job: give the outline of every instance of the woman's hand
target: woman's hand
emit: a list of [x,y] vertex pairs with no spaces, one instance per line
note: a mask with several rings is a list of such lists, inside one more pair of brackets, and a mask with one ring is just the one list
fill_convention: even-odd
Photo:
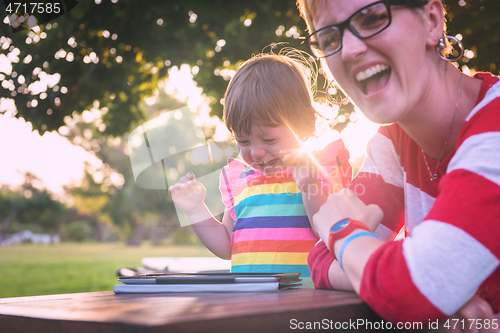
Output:
[[375,205],[365,205],[352,190],[347,189],[343,189],[338,192],[330,194],[326,202],[313,217],[313,224],[314,228],[320,236],[323,241],[327,243],[329,232],[333,224],[344,218],[349,218],[363,222],[365,224],[373,231],[378,227],[383,217],[383,213],[379,206]]
[[168,190],[170,195],[175,204],[184,211],[185,214],[189,216],[197,213],[197,211],[203,207],[204,200],[206,193],[206,189],[200,182],[196,180],[193,173],[190,172],[183,176],[179,179],[179,182],[172,186]]
[[460,309],[456,315],[440,322],[440,326],[439,330],[433,330],[437,333],[443,332],[456,333],[463,333],[461,332],[473,333],[500,332],[499,316],[495,316],[491,307],[488,302],[487,302],[475,294],[472,299]]

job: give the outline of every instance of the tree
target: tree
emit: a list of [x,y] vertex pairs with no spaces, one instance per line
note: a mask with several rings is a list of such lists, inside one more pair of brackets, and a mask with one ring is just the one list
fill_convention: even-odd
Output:
[[461,34],[463,37],[463,42],[466,49],[471,50],[474,54],[466,54],[461,63],[476,71],[490,71],[496,74],[500,74],[500,15],[500,0],[485,0],[467,1],[463,0],[455,1],[445,1],[448,19],[448,30],[452,35]]
[[[138,245],[149,236],[152,243],[156,243],[175,234],[184,233],[189,237],[190,230],[188,228],[181,230],[179,221],[172,201],[166,190],[150,189],[143,189],[135,183],[131,167],[130,150],[127,140],[127,134],[116,137],[103,135],[97,129],[101,111],[95,108],[90,111],[97,114],[92,122],[89,117],[84,121],[85,116],[75,116],[72,123],[67,125],[68,129],[67,139],[80,145],[89,152],[98,157],[103,165],[93,165],[87,164],[85,176],[81,185],[66,188],[73,199],[73,207],[79,217],[74,219],[86,220],[96,227],[98,240],[106,240],[98,231],[108,229],[112,226],[122,239],[131,245]],[[160,90],[155,105],[142,105],[148,119],[154,118],[162,114],[170,117],[175,112],[168,112],[185,104],[175,99]],[[205,165],[193,165],[189,163],[189,158],[183,153],[179,153],[163,161],[166,170],[174,169],[180,173],[192,171],[199,175],[206,173],[209,161],[205,161]],[[165,125],[165,132],[161,139],[167,146],[175,142],[187,132],[192,130],[192,119],[186,119],[179,121],[172,117],[172,121]],[[150,135],[148,140],[153,140],[155,135]],[[175,174],[176,180],[181,175]],[[162,177],[159,182],[166,182]]]
[[[141,99],[153,93],[159,81],[166,76],[169,68],[188,62],[197,74],[195,79],[211,99],[212,114],[220,116],[223,109],[220,102],[230,77],[241,62],[274,43],[286,42],[288,46],[306,49],[297,36],[306,34],[304,22],[299,16],[294,0],[267,1],[173,0],[166,2],[130,0],[110,1],[81,1],[67,14],[36,29],[14,33],[7,24],[1,25],[1,48],[0,61],[5,64],[12,62],[12,71],[7,67],[6,73],[0,76],[2,80],[1,96],[14,99],[19,112],[17,116],[32,122],[35,129],[41,132],[55,130],[64,124],[64,117],[87,110],[96,102],[110,111],[103,116],[103,123],[100,129],[107,134],[120,135],[145,118],[144,109],[140,107]],[[500,0],[448,0],[449,30],[452,34],[462,34],[466,48],[473,51],[461,62],[476,70],[490,70],[498,74],[499,58]]]
[[[212,99],[213,113],[220,115],[222,108],[220,102],[230,77],[227,72],[235,69],[239,61],[248,58],[273,42],[291,41],[294,46],[301,46],[297,39],[284,36],[289,29],[298,38],[298,28],[291,28],[301,24],[292,0],[274,2],[262,1],[251,2],[201,1],[169,1],[169,3],[122,0],[114,3],[107,1],[82,1],[67,14],[33,31],[12,33],[7,25],[3,25],[3,51],[14,61],[12,74],[4,79],[3,96],[14,98],[20,115],[29,121],[42,133],[47,130],[56,130],[63,125],[63,117],[89,109],[97,99],[100,106],[110,110],[103,118],[107,134],[119,135],[129,130],[130,125],[144,119],[143,111],[139,106],[141,99],[152,94],[159,80],[166,76],[170,67],[187,63],[197,67],[198,74],[196,79]],[[45,73],[54,75],[47,91],[38,91],[30,84],[48,77]],[[277,38],[277,29],[282,36]]]
[[67,209],[64,205],[57,200],[53,199],[51,194],[45,190],[37,188],[34,184],[41,181],[35,176],[28,173],[25,176],[25,180],[23,185],[15,191],[9,190],[8,188],[0,187],[0,221],[3,221],[0,231],[0,238],[9,232],[11,228],[15,226],[17,230],[26,228],[29,229],[34,227],[38,230],[31,231],[41,231],[51,233],[55,233],[62,222]]

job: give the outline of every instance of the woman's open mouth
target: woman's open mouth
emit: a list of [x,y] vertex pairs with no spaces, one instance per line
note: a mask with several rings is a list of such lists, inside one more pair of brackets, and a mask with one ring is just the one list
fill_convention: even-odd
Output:
[[391,74],[391,68],[384,64],[378,64],[356,74],[356,81],[361,90],[367,95],[369,95],[375,92],[380,90],[387,85]]

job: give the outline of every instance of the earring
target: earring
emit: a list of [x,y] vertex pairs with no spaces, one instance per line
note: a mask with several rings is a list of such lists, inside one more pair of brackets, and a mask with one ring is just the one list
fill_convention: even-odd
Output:
[[[453,62],[460,60],[462,57],[464,52],[464,48],[462,42],[454,36],[448,35],[446,36],[442,36],[439,40],[438,44],[436,46],[436,50],[439,57],[446,61]],[[458,52],[452,46],[453,43],[456,43],[458,46],[460,51]],[[447,55],[451,55],[455,57],[452,58],[448,58]],[[448,41],[451,40],[452,42]]]
[[325,94],[328,101],[329,102],[334,105],[337,105],[346,104],[346,103],[348,100],[348,96],[345,97],[341,102],[337,102],[331,99],[330,99],[329,95],[330,95],[328,91],[329,91],[330,87],[335,81],[336,80],[332,80],[328,85],[325,91]]

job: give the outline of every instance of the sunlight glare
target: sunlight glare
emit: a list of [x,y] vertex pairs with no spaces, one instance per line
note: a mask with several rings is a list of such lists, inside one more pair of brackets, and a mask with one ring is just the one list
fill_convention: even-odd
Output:
[[349,123],[343,131],[342,130],[341,136],[346,146],[350,153],[351,161],[357,159],[366,155],[366,149],[369,141],[376,133],[381,125],[375,123],[371,121],[360,111],[356,110],[357,121]]
[[38,177],[49,191],[62,196],[64,192],[62,186],[74,183],[80,183],[84,172],[84,162],[94,166],[99,165],[100,160],[94,155],[87,152],[82,148],[72,144],[65,138],[55,132],[47,132],[41,137],[38,132],[33,130],[31,123],[27,122],[22,118],[18,119],[4,115],[0,115],[0,143],[0,156],[4,157],[0,169],[0,185],[6,185],[13,187],[21,185],[24,180],[23,176],[27,171]]
[[312,150],[310,145],[305,145],[293,130],[287,124],[287,126],[301,147],[298,151],[302,154],[306,154],[309,158],[316,166],[318,170],[319,173],[322,174],[322,178],[329,178],[328,170],[319,163],[314,155],[314,151]]
[[5,54],[0,54],[0,72],[2,72],[6,74],[11,75],[13,70],[11,61],[9,60]]

